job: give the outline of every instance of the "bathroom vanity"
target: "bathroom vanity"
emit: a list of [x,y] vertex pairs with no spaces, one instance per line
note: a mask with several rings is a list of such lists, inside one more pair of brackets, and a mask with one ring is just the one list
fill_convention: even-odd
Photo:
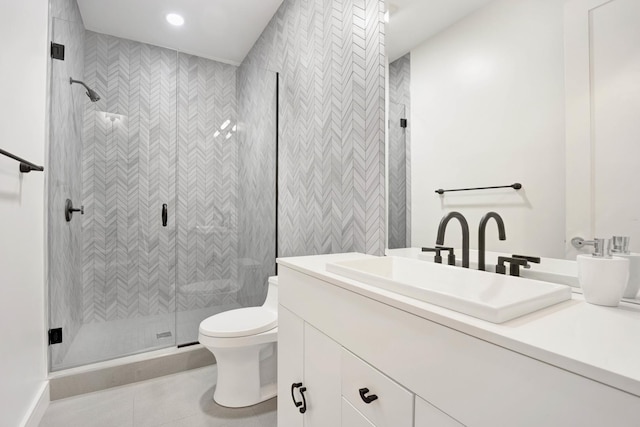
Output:
[[640,420],[640,307],[630,304],[609,308],[587,304],[575,293],[569,300],[499,324],[485,321],[365,283],[327,272],[325,264],[364,258],[363,254],[353,253],[279,259],[278,427],[377,426],[409,427],[438,426],[638,426]]

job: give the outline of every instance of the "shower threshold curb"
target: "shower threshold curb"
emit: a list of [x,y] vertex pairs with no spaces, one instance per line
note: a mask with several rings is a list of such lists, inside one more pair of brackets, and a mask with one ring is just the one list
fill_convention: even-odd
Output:
[[50,373],[49,377],[50,391],[50,400],[52,401],[120,386],[177,373],[210,365],[215,363],[215,359],[210,351],[200,344],[179,348],[175,347],[148,352]]

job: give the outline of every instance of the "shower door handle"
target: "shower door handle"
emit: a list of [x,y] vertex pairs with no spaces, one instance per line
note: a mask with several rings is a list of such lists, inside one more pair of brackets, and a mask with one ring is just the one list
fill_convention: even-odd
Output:
[[168,207],[166,203],[162,205],[162,226],[165,227],[167,226],[168,212]]

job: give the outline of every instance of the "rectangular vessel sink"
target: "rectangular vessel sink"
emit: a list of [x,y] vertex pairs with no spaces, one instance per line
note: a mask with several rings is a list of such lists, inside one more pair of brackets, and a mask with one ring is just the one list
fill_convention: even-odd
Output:
[[563,285],[449,266],[400,257],[375,257],[326,264],[327,271],[390,291],[495,323],[501,323],[566,300],[571,299],[571,289]]
[[[529,263],[530,267],[529,269],[520,268],[520,276],[526,278],[568,285],[572,287],[579,288],[577,265],[576,261],[562,259],[546,258],[541,258],[541,263]],[[511,257],[511,254],[486,251],[485,255],[486,265],[486,271],[495,272],[495,267],[498,261],[499,256]],[[477,269],[478,265],[477,258],[478,260],[477,250],[470,249],[470,269]],[[434,257],[433,253],[420,252],[417,256],[418,259],[433,262]],[[462,266],[461,260],[458,257],[455,265]],[[456,250],[456,255],[462,251]],[[443,257],[445,263],[447,258]]]

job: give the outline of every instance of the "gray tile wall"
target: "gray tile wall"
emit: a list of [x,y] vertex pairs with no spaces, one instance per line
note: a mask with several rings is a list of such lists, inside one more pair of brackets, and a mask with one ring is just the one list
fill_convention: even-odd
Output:
[[390,249],[411,247],[410,231],[411,219],[410,139],[411,124],[409,119],[407,128],[401,128],[399,122],[400,118],[410,119],[410,55],[409,53],[389,65],[389,100],[390,104],[389,143],[389,178],[388,183],[389,187],[388,220],[389,224],[388,233],[388,245]]
[[[104,321],[172,312],[176,309],[183,311],[224,304],[236,296],[230,286],[237,282],[238,235],[237,230],[238,159],[236,89],[236,67],[166,49],[87,31],[86,46],[86,82],[104,97],[96,103],[85,102],[84,152],[85,214],[83,221],[84,255],[84,322]],[[161,205],[168,203],[169,220],[167,228],[161,226]],[[230,124],[222,131],[222,124],[228,120]]]
[[167,228],[161,226],[161,207],[164,202],[175,208],[176,135],[177,55],[175,51],[86,31],[85,81],[103,97],[94,104],[86,98],[84,116],[83,178],[85,214],[82,219],[84,323],[173,312],[175,308],[175,214],[171,211]]
[[385,246],[384,155],[384,1],[378,0],[285,0],[245,60],[251,66],[280,72],[280,121],[278,227],[279,256],[354,251],[382,254]]
[[83,29],[84,26],[81,14],[76,0],[49,0],[50,14],[50,18],[56,18],[64,20],[83,24]]
[[[238,192],[238,140],[234,128],[237,124],[236,85],[236,73],[237,67],[181,53],[178,56],[178,168],[177,179],[178,191],[176,216],[177,226],[177,284],[178,310],[182,311],[225,304],[236,297],[234,293],[229,291],[237,282],[238,232],[237,204]],[[184,287],[205,284],[204,289],[220,292],[194,292]],[[228,121],[227,127],[221,127]]]
[[66,61],[50,60],[50,122],[56,125],[50,126],[48,162],[45,169],[47,184],[47,231],[49,240],[48,253],[48,275],[50,327],[63,327],[64,342],[52,347],[51,362],[54,366],[63,359],[83,320],[82,304],[81,219],[76,216],[71,222],[66,222],[64,216],[65,199],[70,198],[77,205],[82,204],[82,117],[85,95],[82,86],[69,84],[69,76],[81,80],[84,73],[84,25],[75,0],[50,0],[50,40],[66,45]]
[[238,209],[239,277],[241,288],[238,297],[239,302],[244,305],[257,305],[262,303],[266,294],[267,277],[275,274],[275,224],[276,200],[275,181],[276,161],[276,73],[262,68],[254,64],[255,58],[250,56],[238,69],[238,111],[240,120],[238,128],[239,165]]

